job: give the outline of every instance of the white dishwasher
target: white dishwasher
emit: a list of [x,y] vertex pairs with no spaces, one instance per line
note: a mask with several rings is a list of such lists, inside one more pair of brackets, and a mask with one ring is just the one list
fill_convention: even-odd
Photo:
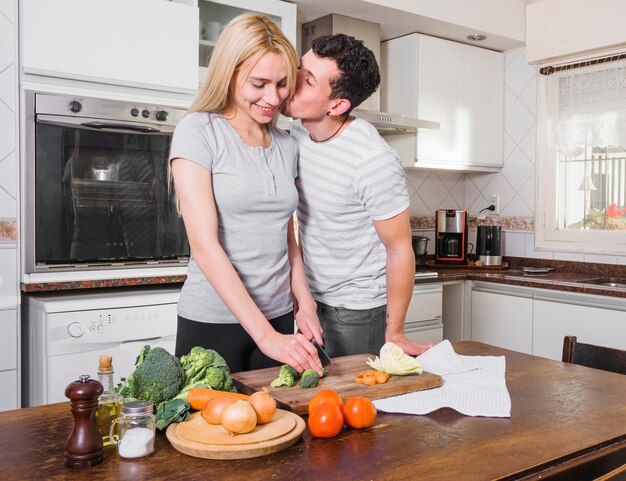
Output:
[[441,283],[431,284],[417,284],[414,286],[413,293],[406,315],[404,332],[406,337],[411,340],[417,342],[431,342],[435,344],[443,341],[443,325],[442,321],[443,297],[443,288]]
[[98,354],[112,355],[113,359],[115,384],[131,372],[141,347],[147,344],[162,347],[174,354],[177,323],[176,309],[180,288],[149,288],[145,289],[112,289],[105,292],[61,294],[57,293],[23,297],[22,336],[22,407],[67,401],[64,393],[67,385],[78,379],[81,374],[88,374],[97,380]]

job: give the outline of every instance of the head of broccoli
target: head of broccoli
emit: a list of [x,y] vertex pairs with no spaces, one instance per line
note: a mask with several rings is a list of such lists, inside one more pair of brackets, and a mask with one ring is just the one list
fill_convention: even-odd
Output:
[[183,384],[185,379],[183,370],[178,358],[162,348],[156,347],[148,351],[142,363],[140,363],[132,374],[132,379],[129,384],[130,396],[139,399],[152,401],[156,405],[164,401],[169,400],[176,396]]
[[226,362],[221,355],[214,350],[205,348],[198,346],[194,346],[188,354],[181,357],[181,365],[185,374],[185,381],[183,389],[178,394],[181,396],[194,387],[208,387],[219,390],[231,391],[233,387],[230,371]]
[[284,386],[293,387],[295,384],[300,374],[292,367],[289,365],[285,364],[280,367],[278,377],[273,381],[270,384],[271,387],[277,387]]
[[311,388],[316,387],[319,383],[320,376],[316,371],[312,369],[308,369],[303,372],[300,382],[300,388]]
[[[133,372],[127,377],[122,378],[120,383],[115,387],[115,390],[126,398],[131,396],[131,394],[134,390],[134,381]],[[147,355],[151,348],[151,345],[144,345],[141,349],[135,361],[134,370],[143,363]]]

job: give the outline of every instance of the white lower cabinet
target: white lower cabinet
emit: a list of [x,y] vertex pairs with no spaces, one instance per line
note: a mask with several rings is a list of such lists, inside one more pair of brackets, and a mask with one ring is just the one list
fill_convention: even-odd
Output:
[[0,371],[0,411],[4,411],[16,409],[18,408],[18,389],[17,370],[12,370],[8,371]]
[[17,368],[17,313],[16,309],[8,309],[6,310],[0,310],[0,371],[15,369]]
[[471,339],[517,351],[557,360],[562,360],[563,337],[570,335],[577,336],[580,342],[594,344],[626,350],[626,299],[613,297],[573,293],[552,290],[500,285],[492,283],[474,282],[471,297]]
[[459,341],[470,339],[471,321],[471,316],[469,312],[466,312],[466,305],[470,304],[466,302],[466,298],[472,293],[468,288],[471,283],[464,281],[449,281],[443,284],[443,300],[442,319],[444,327],[444,338],[453,343]]
[[500,347],[530,354],[532,350],[532,293],[524,289],[513,289],[489,283],[480,283],[476,282],[472,290],[471,305],[472,318],[471,339]]
[[15,409],[18,407],[17,356],[17,344],[18,340],[17,331],[17,309],[7,309],[5,310],[0,310],[0,411]]
[[443,292],[442,284],[418,284],[414,286],[413,295],[407,311],[405,322],[405,337],[416,342],[428,342],[437,343],[443,340],[442,306]]
[[568,335],[577,336],[579,342],[599,345],[626,350],[626,299],[578,294],[574,295],[568,294],[559,295],[550,293],[549,295],[537,295],[533,304],[533,354],[551,359],[562,360],[562,349],[564,337]]

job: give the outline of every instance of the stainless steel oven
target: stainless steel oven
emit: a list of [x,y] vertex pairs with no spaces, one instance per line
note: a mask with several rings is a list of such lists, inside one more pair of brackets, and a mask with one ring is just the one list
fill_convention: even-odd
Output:
[[25,210],[23,220],[24,270],[26,274],[54,271],[186,264],[189,256],[189,247],[182,221],[177,213],[173,195],[168,188],[167,172],[169,147],[175,126],[185,113],[184,109],[160,105],[27,91],[25,98],[26,119],[25,132]]

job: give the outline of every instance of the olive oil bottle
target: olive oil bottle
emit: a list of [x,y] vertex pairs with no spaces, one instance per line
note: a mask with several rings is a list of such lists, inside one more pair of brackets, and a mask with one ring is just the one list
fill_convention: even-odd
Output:
[[99,355],[98,379],[104,388],[103,392],[98,399],[98,404],[96,412],[96,422],[103,441],[104,446],[112,445],[109,435],[111,425],[114,419],[121,415],[121,408],[124,400],[123,396],[117,393],[114,388],[112,357],[107,355]]

